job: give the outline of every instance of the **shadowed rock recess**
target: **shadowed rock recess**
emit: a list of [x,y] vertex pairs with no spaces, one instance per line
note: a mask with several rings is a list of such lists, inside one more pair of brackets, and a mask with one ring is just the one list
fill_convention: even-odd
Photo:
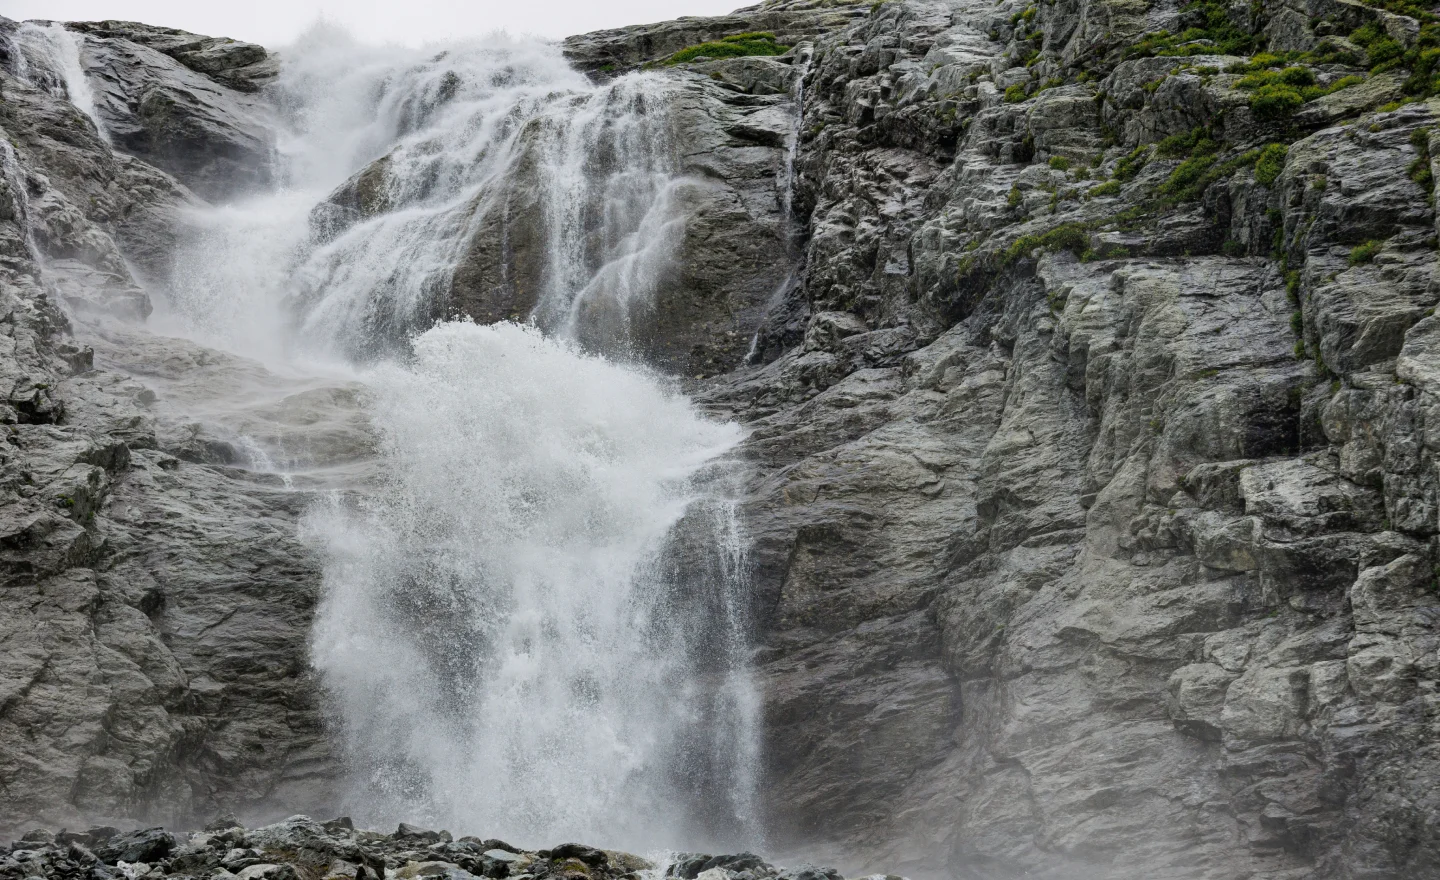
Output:
[[[1440,18],[1407,0],[1199,1],[773,0],[730,15],[608,31],[566,40],[566,57],[597,80],[649,66],[674,82],[666,115],[679,172],[697,181],[673,268],[631,329],[638,354],[674,374],[710,414],[746,424],[744,504],[764,706],[762,796],[769,848],[918,877],[1396,880],[1440,876],[1440,332],[1434,161],[1440,156]],[[296,536],[297,518],[323,487],[250,470],[227,438],[206,435],[150,390],[193,374],[245,368],[197,345],[150,348],[120,331],[80,344],[69,328],[81,313],[144,319],[148,285],[165,283],[175,219],[187,206],[270,184],[273,58],[261,48],[120,21],[73,25],[108,140],[69,102],[19,76],[14,23],[0,19],[0,381],[8,394],[0,408],[0,829],[201,824],[228,810],[246,817],[336,812],[336,764],[305,650],[320,564]],[[119,859],[190,877],[622,876],[646,866],[581,846],[524,854],[498,841],[368,833],[297,819],[253,832],[221,823],[198,835],[31,832],[0,859],[0,877],[110,877]],[[433,312],[496,320],[530,311],[543,267],[530,182],[520,175],[500,208],[490,208]],[[298,431],[310,406],[330,412],[325,464],[366,459],[371,441],[351,399],[276,403],[262,418]],[[687,46],[761,30],[789,49],[781,55],[664,63]],[[392,209],[374,194],[384,159],[332,196],[326,223]],[[671,874],[717,880],[774,876],[768,864],[680,859]]]

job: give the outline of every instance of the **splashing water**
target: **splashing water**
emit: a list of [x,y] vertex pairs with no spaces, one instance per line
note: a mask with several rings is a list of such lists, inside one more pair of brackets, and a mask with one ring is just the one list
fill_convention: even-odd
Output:
[[[748,673],[744,546],[719,460],[738,441],[739,429],[707,421],[656,375],[580,349],[626,352],[626,310],[647,305],[684,229],[684,179],[673,173],[664,78],[639,74],[595,87],[567,66],[554,47],[497,42],[424,55],[401,49],[367,49],[320,34],[293,51],[277,88],[290,129],[279,139],[286,184],[272,195],[195,213],[156,321],[167,329],[267,361],[341,358],[360,363],[372,420],[382,443],[385,476],[360,504],[335,500],[314,511],[306,531],[326,560],[323,597],[313,635],[313,657],[331,692],[353,779],[347,810],[375,824],[422,820],[473,833],[549,843],[572,838],[639,848],[759,843],[754,799],[758,702]],[[539,260],[541,284],[515,316],[530,324],[437,323],[476,250],[489,247]],[[516,283],[499,260],[485,281],[501,290]]]
[[328,553],[325,599],[315,633],[315,661],[346,707],[349,743],[379,781],[381,812],[411,812],[495,834],[554,841],[567,836],[654,846],[683,838],[684,787],[696,777],[678,762],[702,721],[706,700],[696,687],[700,665],[729,666],[732,644],[722,635],[703,645],[687,642],[698,633],[674,593],[686,585],[664,566],[666,544],[695,497],[697,469],[738,440],[738,428],[705,421],[642,373],[587,356],[519,325],[478,326],[458,323],[439,326],[417,339],[414,366],[380,368],[371,374],[375,419],[384,434],[391,467],[386,492],[358,513],[334,507],[313,522]]

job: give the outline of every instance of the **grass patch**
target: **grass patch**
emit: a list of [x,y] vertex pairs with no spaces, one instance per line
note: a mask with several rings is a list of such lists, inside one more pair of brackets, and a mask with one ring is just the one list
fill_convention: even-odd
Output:
[[1160,141],[1156,146],[1156,155],[1162,158],[1177,158],[1191,155],[1201,142],[1209,143],[1209,133],[1205,128],[1199,127],[1188,132],[1172,135]]
[[1351,266],[1356,266],[1371,263],[1382,248],[1383,242],[1376,240],[1371,240],[1353,248],[1349,255],[1348,261]]
[[1230,19],[1226,3],[1222,0],[1193,0],[1182,8],[1185,29],[1177,33],[1159,31],[1146,34],[1142,40],[1125,51],[1125,58],[1164,57],[1199,55],[1249,55],[1255,50],[1260,39],[1236,26]]
[[1038,235],[1027,234],[1020,237],[1009,246],[1000,256],[1001,265],[1008,265],[1038,249],[1050,251],[1069,250],[1078,257],[1089,250],[1089,242],[1088,227],[1079,223],[1066,223]]
[[1068,171],[1071,166],[1070,160],[1062,156],[1052,156],[1048,163],[1050,168],[1061,171]]
[[700,57],[715,59],[760,56],[777,56],[789,51],[792,47],[778,42],[773,33],[763,32],[749,32],[726,37],[719,40],[702,43],[685,48],[671,56],[662,63],[667,67],[689,62]]
[[1091,198],[1114,195],[1119,193],[1121,188],[1121,182],[1117,179],[1112,179],[1091,189],[1087,193],[1087,197]]
[[1283,170],[1289,148],[1284,144],[1272,143],[1263,148],[1260,152],[1255,165],[1255,178],[1258,183],[1268,186],[1274,183]]
[[1408,167],[1409,176],[1414,181],[1424,190],[1427,200],[1433,204],[1434,198],[1433,192],[1434,184],[1429,143],[1430,128],[1419,128],[1412,132],[1410,140],[1417,153],[1416,157]]
[[1028,99],[1028,94],[1023,84],[1014,84],[1006,88],[1003,98],[1006,103],[1017,103]]
[[1126,181],[1134,179],[1149,161],[1150,145],[1142,144],[1118,162],[1113,177],[1119,181]]
[[1248,72],[1245,76],[1235,84],[1235,88],[1252,92],[1250,103],[1251,109],[1257,118],[1272,121],[1285,119],[1292,115],[1305,103],[1365,81],[1361,76],[1346,76],[1327,86],[1318,85],[1313,72],[1307,67],[1292,64],[1279,70],[1272,69],[1274,64],[1286,63],[1287,57],[1272,55],[1257,55],[1249,64],[1232,66],[1231,72]]

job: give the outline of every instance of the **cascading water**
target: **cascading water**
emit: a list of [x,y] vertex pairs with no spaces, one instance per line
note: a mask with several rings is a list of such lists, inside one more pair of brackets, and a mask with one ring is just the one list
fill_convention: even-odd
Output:
[[[271,194],[190,210],[150,327],[241,355],[214,396],[233,396],[237,422],[255,388],[286,394],[357,380],[380,448],[376,475],[312,510],[304,529],[326,564],[311,653],[333,699],[336,726],[351,774],[346,811],[375,824],[417,820],[539,844],[573,839],[638,848],[756,844],[757,699],[748,675],[744,545],[726,489],[739,428],[706,420],[658,374],[610,358],[627,352],[626,315],[646,306],[683,230],[686,180],[673,172],[663,79],[639,74],[597,87],[569,67],[554,46],[503,41],[430,52],[362,48],[320,27],[292,49],[275,92],[287,128],[279,133],[280,186]],[[521,286],[505,269],[522,249],[541,270],[516,323],[441,322],[467,258],[490,244],[503,254],[486,283]],[[25,25],[20,34],[28,81],[88,110],[80,38],[57,25]],[[293,451],[232,429],[246,461],[273,472]]]
[[104,138],[105,132],[96,115],[93,91],[85,76],[80,54],[84,39],[83,35],[70,32],[58,23],[45,24],[26,22],[17,29],[16,36],[18,74],[20,78],[59,97],[68,99],[73,106],[93,121]]
[[[173,288],[157,309],[157,325],[272,363],[305,364],[339,356],[358,364],[382,450],[383,475],[358,503],[335,501],[315,510],[306,529],[327,562],[312,655],[331,692],[353,779],[348,812],[374,823],[419,819],[474,833],[553,843],[568,838],[635,847],[757,843],[754,795],[758,704],[747,673],[743,545],[718,459],[738,441],[738,428],[706,421],[657,375],[581,350],[581,344],[623,354],[626,310],[645,306],[684,226],[683,179],[671,171],[663,79],[639,75],[595,87],[567,66],[553,46],[499,43],[422,54],[399,49],[367,50],[321,33],[294,51],[278,88],[290,127],[279,143],[286,186],[269,196],[195,212],[175,266]],[[522,233],[541,254],[543,283],[531,296],[528,324],[435,323],[467,255],[480,242],[515,248]],[[523,230],[512,206],[529,205]]]

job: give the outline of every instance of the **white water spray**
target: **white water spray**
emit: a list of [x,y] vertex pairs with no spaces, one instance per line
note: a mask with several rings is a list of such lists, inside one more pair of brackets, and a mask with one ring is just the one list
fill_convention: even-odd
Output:
[[[707,421],[661,377],[592,352],[626,353],[629,310],[648,307],[684,229],[686,180],[673,172],[664,78],[641,75],[595,87],[568,66],[554,46],[500,41],[437,52],[363,48],[321,29],[290,50],[276,93],[289,128],[278,138],[282,187],[247,201],[191,211],[151,327],[266,363],[254,373],[310,389],[332,377],[359,377],[380,448],[382,476],[351,499],[317,505],[304,528],[325,561],[323,596],[313,634],[313,659],[328,687],[350,774],[345,810],[375,825],[417,820],[542,845],[573,839],[633,848],[759,845],[755,792],[759,703],[745,663],[749,635],[743,542],[721,460],[739,439],[739,428]],[[25,26],[30,81],[90,112],[78,38],[57,26]],[[524,304],[518,324],[436,323],[457,296],[472,290]],[[235,444],[252,470],[275,472],[285,437],[265,446],[241,428]],[[527,261],[539,288],[521,291],[509,267]],[[223,396],[244,397],[240,378]]]
[[[707,421],[658,377],[579,348],[625,353],[628,310],[647,307],[683,230],[686,180],[673,173],[662,77],[634,76],[596,87],[570,69],[552,46],[498,43],[427,54],[365,49],[319,36],[295,51],[278,87],[293,128],[279,143],[288,185],[272,195],[196,213],[176,265],[176,288],[156,312],[161,326],[270,362],[342,357],[357,360],[382,448],[384,477],[359,507],[336,501],[315,511],[306,529],[327,563],[312,653],[332,695],[353,777],[347,811],[372,824],[418,821],[541,844],[577,839],[635,848],[758,844],[755,793],[758,703],[745,663],[748,636],[743,543],[715,461],[738,441],[737,428]],[[526,292],[530,324],[435,323],[458,290],[457,273],[485,247],[502,254],[465,283],[507,293],[506,267],[525,258],[540,266],[540,289]]]
[[708,422],[642,373],[577,353],[528,327],[455,323],[438,327],[417,339],[414,366],[378,368],[369,378],[390,467],[385,490],[359,513],[336,507],[313,521],[327,555],[325,600],[315,634],[315,660],[345,707],[349,744],[380,786],[372,794],[385,811],[526,840],[586,839],[656,847],[687,838],[685,787],[696,780],[680,760],[706,725],[730,721],[704,718],[710,700],[697,686],[701,667],[717,665],[728,673],[732,643],[720,632],[709,642],[687,616],[703,609],[677,592],[695,585],[666,566],[667,543],[696,497],[696,470],[738,440],[738,428]]

